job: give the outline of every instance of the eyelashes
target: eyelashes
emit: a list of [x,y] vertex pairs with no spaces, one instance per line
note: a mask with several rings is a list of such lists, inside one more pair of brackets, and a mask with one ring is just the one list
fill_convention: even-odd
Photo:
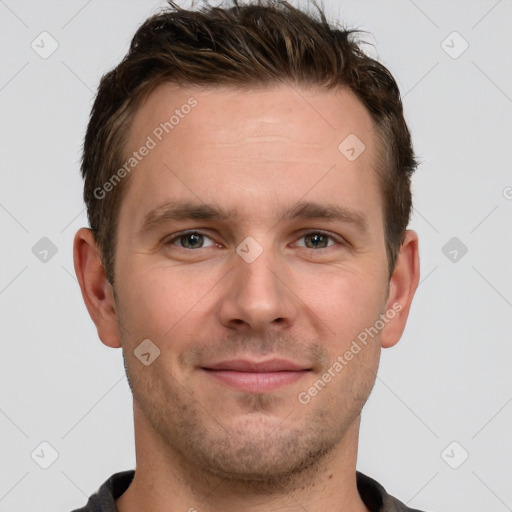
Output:
[[[200,230],[189,230],[174,234],[165,240],[164,245],[171,246],[190,251],[198,250],[216,246],[220,248],[222,246],[216,242],[207,234]],[[296,246],[302,248],[317,251],[328,249],[335,246],[347,246],[348,244],[342,237],[320,230],[311,230],[302,232],[296,241],[300,241],[309,240],[303,245]],[[209,241],[205,246],[205,240]]]

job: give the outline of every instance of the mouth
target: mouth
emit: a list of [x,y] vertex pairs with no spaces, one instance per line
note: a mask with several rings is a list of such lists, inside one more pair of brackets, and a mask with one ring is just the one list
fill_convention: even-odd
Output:
[[217,363],[205,366],[201,368],[209,377],[222,384],[240,391],[251,392],[266,392],[278,389],[293,384],[311,372],[312,369],[303,365],[282,359],[273,359],[265,361],[256,361],[244,359],[237,359]]

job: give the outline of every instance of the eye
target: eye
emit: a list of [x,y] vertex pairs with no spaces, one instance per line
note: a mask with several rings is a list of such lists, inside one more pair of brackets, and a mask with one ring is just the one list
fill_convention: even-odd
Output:
[[341,244],[341,242],[336,242],[333,236],[327,234],[322,232],[315,231],[304,234],[299,240],[305,241],[303,245],[297,244],[301,247],[305,247],[311,249],[323,249],[337,244]]
[[[200,232],[196,231],[190,231],[188,232],[180,233],[174,236],[166,241],[166,245],[177,245],[182,248],[187,249],[200,249],[206,247],[210,247],[216,244],[211,238]],[[204,241],[209,241],[209,243]]]
[[[199,231],[188,231],[175,234],[165,241],[165,245],[177,246],[184,249],[195,250],[219,245],[214,240],[205,234]],[[316,250],[325,249],[337,245],[347,245],[343,240],[321,231],[313,231],[305,233],[301,236],[295,246]]]

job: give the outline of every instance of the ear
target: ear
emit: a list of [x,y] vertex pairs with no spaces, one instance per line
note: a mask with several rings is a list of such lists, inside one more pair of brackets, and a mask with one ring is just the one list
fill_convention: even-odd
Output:
[[112,286],[107,280],[105,269],[101,261],[100,253],[91,230],[87,228],[81,228],[75,235],[73,248],[74,266],[84,301],[90,316],[96,326],[99,337],[104,344],[113,348],[121,347],[121,340],[119,332]]
[[389,292],[386,307],[387,317],[390,319],[381,332],[381,343],[383,348],[388,348],[394,346],[400,339],[404,331],[411,304],[419,282],[419,257],[418,236],[416,232],[412,230],[407,230],[396,263],[389,285]]

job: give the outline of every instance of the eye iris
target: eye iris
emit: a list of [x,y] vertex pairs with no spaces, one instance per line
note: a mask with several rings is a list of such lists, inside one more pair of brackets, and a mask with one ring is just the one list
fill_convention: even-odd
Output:
[[180,239],[181,242],[183,247],[188,248],[200,248],[203,244],[203,242],[202,235],[195,233],[191,233],[189,234],[183,235]]
[[[317,233],[317,234],[308,235],[304,238],[306,238],[306,246],[309,248],[316,248],[320,247],[323,248],[327,246],[328,239],[326,236]],[[307,243],[309,239],[310,243]]]
[[[196,233],[188,233],[190,234],[183,235],[180,239],[182,246],[186,248],[201,248],[203,244],[203,235]],[[309,248],[322,248],[327,247],[328,241],[328,237],[318,233],[310,235],[306,235],[306,246]]]

